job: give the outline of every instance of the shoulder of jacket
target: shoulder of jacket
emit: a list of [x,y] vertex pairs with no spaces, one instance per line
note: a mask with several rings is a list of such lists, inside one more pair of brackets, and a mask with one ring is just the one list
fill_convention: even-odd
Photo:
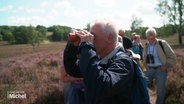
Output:
[[123,58],[122,57],[126,58],[124,57],[129,57],[128,54],[128,53],[120,51],[118,52],[117,52],[115,56],[117,57],[115,58],[119,57]]
[[159,42],[166,43],[166,41],[162,39],[157,39],[158,42],[161,41]]

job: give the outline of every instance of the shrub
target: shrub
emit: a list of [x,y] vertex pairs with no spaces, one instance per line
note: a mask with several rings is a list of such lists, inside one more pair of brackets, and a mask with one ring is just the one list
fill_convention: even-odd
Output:
[[165,103],[168,104],[184,104],[184,71],[183,69],[184,61],[183,57],[178,57],[177,62],[177,64],[173,67],[171,72],[167,73],[169,74],[168,77],[166,88],[166,96]]

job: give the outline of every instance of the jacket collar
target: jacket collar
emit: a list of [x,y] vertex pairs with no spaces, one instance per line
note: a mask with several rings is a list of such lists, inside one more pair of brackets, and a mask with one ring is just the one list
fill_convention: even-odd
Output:
[[100,64],[107,64],[109,59],[110,59],[122,48],[122,44],[120,43],[119,42],[113,51],[112,51],[105,57],[100,60]]

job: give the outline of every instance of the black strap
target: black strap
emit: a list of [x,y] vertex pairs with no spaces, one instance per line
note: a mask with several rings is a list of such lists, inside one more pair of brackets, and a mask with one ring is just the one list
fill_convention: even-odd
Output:
[[165,55],[166,53],[163,46],[162,41],[159,40],[159,42],[158,40],[159,44],[161,47]]
[[[165,55],[166,53],[161,40],[157,41],[159,42],[159,44],[161,47]],[[147,46],[147,43],[144,45]]]
[[139,54],[142,61],[143,59],[142,53],[143,47],[140,43],[139,45]]

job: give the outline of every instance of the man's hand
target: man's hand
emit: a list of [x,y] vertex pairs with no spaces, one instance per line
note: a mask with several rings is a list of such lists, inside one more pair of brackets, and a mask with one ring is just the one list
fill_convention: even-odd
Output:
[[167,67],[165,66],[161,66],[160,69],[166,72],[167,72]]
[[78,41],[73,42],[71,43],[75,46],[79,46],[80,42],[80,40],[76,40]]
[[93,36],[90,32],[83,30],[79,31],[75,34],[80,37],[80,43],[87,41],[93,43],[94,38],[94,34]]

